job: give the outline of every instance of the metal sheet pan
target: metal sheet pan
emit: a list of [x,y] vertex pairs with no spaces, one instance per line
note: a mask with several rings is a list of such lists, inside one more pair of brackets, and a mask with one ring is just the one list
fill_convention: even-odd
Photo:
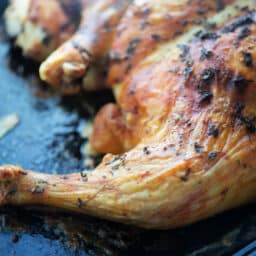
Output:
[[[235,252],[256,238],[256,211],[254,204],[230,211],[218,216],[184,228],[170,231],[148,231],[78,215],[73,215],[49,209],[21,208],[6,207],[0,209],[0,255],[32,256],[85,255],[190,255],[196,256],[203,255],[229,255]],[[80,136],[80,130],[84,123],[93,118],[99,107],[105,103],[113,100],[111,92],[103,92],[73,97],[62,97],[52,94],[44,84],[40,83],[37,74],[37,65],[29,60],[24,60],[17,49],[12,49],[3,36],[0,39],[0,117],[14,113],[18,115],[20,119],[19,125],[0,140],[0,164],[19,164],[26,168],[53,173],[67,173],[82,170],[85,166],[85,161],[86,156],[81,153],[81,146],[87,141]],[[1,1],[1,13],[7,1]],[[1,35],[3,35],[3,26],[1,21]]]

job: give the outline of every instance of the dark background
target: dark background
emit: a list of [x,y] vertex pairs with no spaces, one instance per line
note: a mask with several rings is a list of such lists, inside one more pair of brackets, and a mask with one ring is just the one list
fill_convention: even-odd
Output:
[[[34,256],[83,255],[187,255],[195,256],[204,255],[230,255],[256,238],[256,210],[253,204],[224,213],[215,217],[187,227],[170,231],[147,231],[82,216],[69,214],[47,209],[21,208],[7,207],[0,209],[0,255]],[[38,65],[29,60],[23,59],[18,49],[13,49],[4,37],[3,28],[3,23],[1,20],[0,57],[0,117],[14,113],[20,117],[20,124],[12,131],[0,140],[0,164],[18,164],[25,168],[52,173],[65,173],[83,170],[85,166],[84,161],[86,157],[81,152],[81,146],[87,141],[80,136],[81,129],[86,121],[91,120],[101,105],[113,99],[110,91],[72,97],[61,97],[51,92],[46,85],[40,82],[37,75]],[[0,0],[0,10],[2,14],[7,1]]]

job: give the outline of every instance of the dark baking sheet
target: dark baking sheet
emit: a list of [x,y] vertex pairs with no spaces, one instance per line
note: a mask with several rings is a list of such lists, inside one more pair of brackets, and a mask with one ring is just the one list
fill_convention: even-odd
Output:
[[[47,209],[22,208],[6,207],[0,209],[0,255],[32,256],[85,255],[190,255],[196,256],[203,255],[229,255],[237,251],[256,238],[256,210],[254,205],[249,205],[187,227],[170,231],[147,231],[105,221],[82,216],[63,213]],[[39,82],[37,75],[37,65],[29,60],[24,60],[17,49],[10,49],[10,45],[2,35],[0,42],[0,117],[13,113],[18,114],[21,123],[12,131],[0,140],[0,164],[17,164],[29,169],[52,173],[66,173],[83,170],[85,157],[81,152],[81,146],[87,141],[80,136],[81,129],[85,122],[93,118],[100,106],[109,101],[113,100],[111,92],[103,92],[75,97],[62,97],[52,94],[45,85]],[[6,1],[1,0],[2,10]],[[2,24],[0,34],[3,35]]]

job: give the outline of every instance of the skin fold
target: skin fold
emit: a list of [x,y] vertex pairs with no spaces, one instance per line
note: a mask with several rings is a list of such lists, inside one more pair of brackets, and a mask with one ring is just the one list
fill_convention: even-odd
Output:
[[[255,201],[256,197],[256,77],[256,5],[254,1],[239,1],[221,7],[222,10],[210,11],[204,14],[207,18],[203,24],[192,24],[188,29],[158,45],[152,45],[151,53],[144,50],[140,57],[130,57],[130,61],[135,63],[127,75],[113,85],[118,104],[109,104],[103,107],[96,117],[90,143],[98,152],[107,153],[99,166],[92,172],[87,171],[66,175],[54,175],[38,173],[13,166],[0,166],[0,204],[27,205],[33,204],[51,206],[137,226],[154,229],[168,229],[186,225],[249,202]],[[114,62],[110,67],[110,77],[112,68],[116,67]],[[132,50],[136,56],[138,50]]]

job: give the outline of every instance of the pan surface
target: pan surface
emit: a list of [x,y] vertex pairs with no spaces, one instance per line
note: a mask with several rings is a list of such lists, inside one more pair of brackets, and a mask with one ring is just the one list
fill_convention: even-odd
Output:
[[[230,255],[256,238],[256,211],[254,204],[230,211],[218,216],[184,228],[171,231],[147,231],[105,221],[82,216],[69,214],[47,209],[23,208],[4,207],[0,209],[0,256],[10,255],[23,256],[32,255],[36,256],[67,255],[195,255]],[[0,164],[17,164],[26,168],[51,173],[66,173],[80,171],[86,166],[87,158],[82,151],[86,138],[82,138],[81,131],[84,124],[92,119],[99,108],[105,103],[113,100],[111,92],[103,92],[73,97],[61,97],[50,92],[44,84],[40,83],[37,74],[38,66],[30,60],[23,59],[19,50],[10,48],[10,43],[2,36],[0,40],[0,117],[16,114],[20,120],[18,125],[0,140]],[[1,12],[6,1],[1,1]],[[3,26],[2,21],[0,34],[3,35]],[[96,158],[95,163],[100,160]]]

